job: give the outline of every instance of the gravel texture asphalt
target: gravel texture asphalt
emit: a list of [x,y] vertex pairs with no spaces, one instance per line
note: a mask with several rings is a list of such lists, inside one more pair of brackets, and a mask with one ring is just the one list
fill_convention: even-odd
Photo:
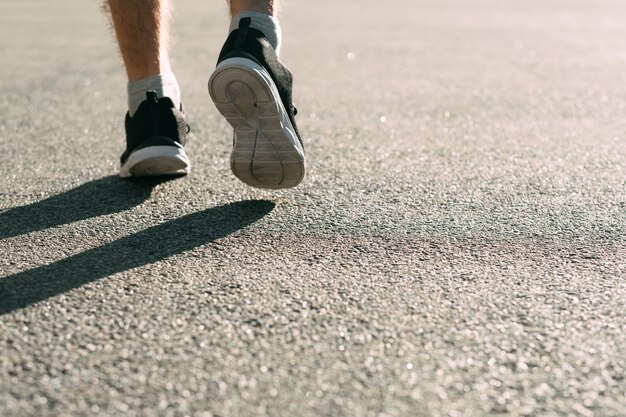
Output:
[[116,175],[124,142],[125,80],[116,46],[96,1],[1,0],[0,7],[0,277],[0,416],[40,416],[374,416],[547,416],[620,417],[626,415],[626,17],[626,3],[615,0],[408,0],[286,1],[283,12],[283,61],[295,72],[295,98],[309,162],[309,175],[299,188],[277,192],[256,190],[239,183],[229,172],[230,130],[210,102],[205,86],[226,33],[227,13],[223,1],[176,1],[173,59],[194,135],[188,147],[194,166],[190,176],[169,181],[122,181]]

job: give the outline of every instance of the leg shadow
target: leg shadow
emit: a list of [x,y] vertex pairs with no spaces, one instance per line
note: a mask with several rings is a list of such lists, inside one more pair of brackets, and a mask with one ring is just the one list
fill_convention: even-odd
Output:
[[68,191],[29,205],[12,208],[0,213],[0,239],[12,237],[102,215],[112,214],[133,208],[147,200],[157,185],[172,178],[152,178],[132,180],[124,180],[116,176],[108,176],[85,184]]
[[147,229],[132,235],[48,265],[22,272],[0,279],[0,315],[22,308],[110,275],[152,263],[197,247],[226,236],[255,222],[271,212],[275,204],[268,201],[245,201],[224,205],[187,215]]

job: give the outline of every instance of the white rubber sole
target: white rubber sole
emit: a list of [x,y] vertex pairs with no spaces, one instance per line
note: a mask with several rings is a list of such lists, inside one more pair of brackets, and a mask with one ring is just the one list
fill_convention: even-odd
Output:
[[151,146],[132,152],[124,164],[121,166],[119,174],[122,178],[135,177],[167,176],[170,175],[184,175],[189,173],[191,168],[191,163],[184,149],[173,146]]
[[230,157],[231,169],[235,176],[248,185],[259,188],[277,189],[294,187],[302,181],[306,172],[304,151],[291,123],[275,85],[268,72],[261,66],[251,60],[243,58],[232,58],[225,60],[219,64],[209,80],[209,93],[218,110],[227,120],[234,129],[234,137],[233,150]]

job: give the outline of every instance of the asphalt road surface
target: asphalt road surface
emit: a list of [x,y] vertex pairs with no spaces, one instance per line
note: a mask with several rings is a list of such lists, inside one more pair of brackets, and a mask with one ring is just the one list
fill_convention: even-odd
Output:
[[622,417],[626,412],[626,3],[618,0],[405,0],[287,1],[283,10],[284,61],[296,75],[294,93],[310,167],[305,183],[293,190],[273,192],[250,189],[231,176],[228,162],[232,134],[209,100],[206,84],[225,36],[228,15],[223,1],[178,0],[174,25],[174,65],[194,134],[188,148],[194,166],[190,176],[170,181],[123,181],[115,175],[124,145],[125,81],[118,52],[97,1],[1,0],[0,13],[0,416],[19,416],[372,416],[549,416]]

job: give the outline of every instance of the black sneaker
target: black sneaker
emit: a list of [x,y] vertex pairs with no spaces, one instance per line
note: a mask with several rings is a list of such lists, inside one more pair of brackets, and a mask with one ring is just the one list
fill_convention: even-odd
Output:
[[172,100],[166,97],[158,98],[156,92],[150,91],[146,93],[147,98],[132,117],[127,113],[125,121],[127,148],[121,157],[120,177],[138,177],[176,175],[183,175],[189,173],[191,165],[184,148],[187,136],[190,130],[181,107],[180,111],[175,108]]
[[245,183],[254,187],[275,189],[294,187],[301,182],[305,174],[305,157],[302,142],[294,118],[296,110],[292,102],[292,74],[279,61],[274,50],[261,31],[250,27],[251,18],[240,19],[239,28],[232,32],[227,39],[220,53],[217,66],[209,81],[209,91],[212,99],[220,112],[234,128],[233,150],[231,154],[231,168],[234,174]]

